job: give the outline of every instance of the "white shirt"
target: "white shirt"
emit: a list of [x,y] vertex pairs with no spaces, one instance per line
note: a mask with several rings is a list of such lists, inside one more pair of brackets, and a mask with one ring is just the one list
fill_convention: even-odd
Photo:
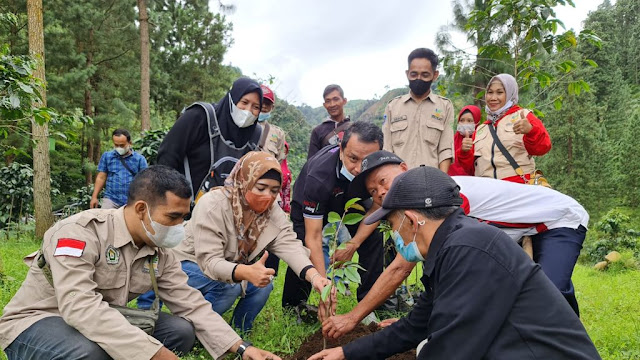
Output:
[[[565,228],[577,229],[581,225],[587,227],[589,216],[585,209],[574,199],[555,190],[541,186],[529,185],[489,178],[469,176],[453,176],[454,181],[461,187],[460,192],[469,204],[462,204],[467,215],[486,221],[513,224],[531,224],[532,227],[509,229],[508,234],[513,238],[528,235],[533,235],[546,229]],[[539,224],[543,224],[542,228]]]

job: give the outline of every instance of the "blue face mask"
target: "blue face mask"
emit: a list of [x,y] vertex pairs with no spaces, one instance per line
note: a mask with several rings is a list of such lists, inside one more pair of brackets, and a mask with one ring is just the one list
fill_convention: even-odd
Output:
[[[415,240],[417,233],[415,234],[412,242],[405,246],[402,236],[399,234],[399,230],[395,230],[392,236],[394,240],[396,249],[399,254],[406,260],[410,262],[417,262],[425,260],[423,256],[420,252],[416,243]],[[401,228],[405,218],[406,218],[406,214],[402,220],[399,229]]]
[[351,182],[354,178],[355,176],[348,171],[344,165],[342,165],[340,172],[341,174]]
[[263,122],[269,119],[271,115],[270,111],[269,113],[260,113],[258,117],[258,122]]

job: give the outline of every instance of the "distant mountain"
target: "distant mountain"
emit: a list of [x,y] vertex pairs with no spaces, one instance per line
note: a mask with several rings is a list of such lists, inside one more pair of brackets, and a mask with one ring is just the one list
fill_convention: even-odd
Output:
[[[351,117],[352,120],[357,120],[372,121],[379,125],[383,124],[382,123],[385,106],[390,100],[397,96],[407,93],[407,88],[392,89],[384,95],[381,99],[361,100],[362,99],[349,100],[345,106],[345,114]],[[327,112],[323,106],[313,108],[305,104],[296,108],[303,114],[307,123],[315,126],[325,120],[327,116]]]

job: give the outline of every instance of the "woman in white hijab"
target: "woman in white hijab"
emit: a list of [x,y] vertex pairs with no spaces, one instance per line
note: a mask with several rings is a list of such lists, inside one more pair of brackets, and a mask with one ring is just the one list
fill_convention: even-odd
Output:
[[[471,151],[459,154],[458,161],[469,175],[501,179],[516,182],[525,183],[536,170],[534,156],[540,156],[546,154],[551,148],[551,141],[548,133],[541,120],[537,118],[531,110],[521,108],[518,104],[518,86],[514,77],[508,74],[500,74],[495,76],[489,81],[485,95],[487,121],[478,126],[473,138],[473,146]],[[509,160],[503,153],[498,143],[502,144],[504,148],[522,170],[523,174],[518,174]]]

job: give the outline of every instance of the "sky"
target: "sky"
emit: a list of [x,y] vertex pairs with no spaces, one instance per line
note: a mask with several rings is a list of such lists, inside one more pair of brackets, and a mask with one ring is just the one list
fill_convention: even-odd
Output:
[[[326,85],[336,83],[343,87],[346,99],[370,99],[381,96],[386,92],[386,87],[392,89],[408,85],[404,71],[407,67],[406,58],[413,49],[426,46],[436,51],[435,36],[439,29],[452,21],[451,1],[417,0],[372,1],[367,0],[224,0],[223,3],[235,5],[236,11],[225,16],[233,23],[232,38],[233,42],[222,63],[239,67],[245,75],[259,79],[275,78],[271,87],[277,95],[296,105],[307,104],[315,108],[323,103],[322,93]],[[582,30],[582,21],[604,0],[573,0],[577,7],[561,6],[556,8],[557,17],[564,22],[567,29]],[[212,9],[217,9],[218,0],[210,0]],[[464,38],[461,34],[454,41],[464,43]]]

